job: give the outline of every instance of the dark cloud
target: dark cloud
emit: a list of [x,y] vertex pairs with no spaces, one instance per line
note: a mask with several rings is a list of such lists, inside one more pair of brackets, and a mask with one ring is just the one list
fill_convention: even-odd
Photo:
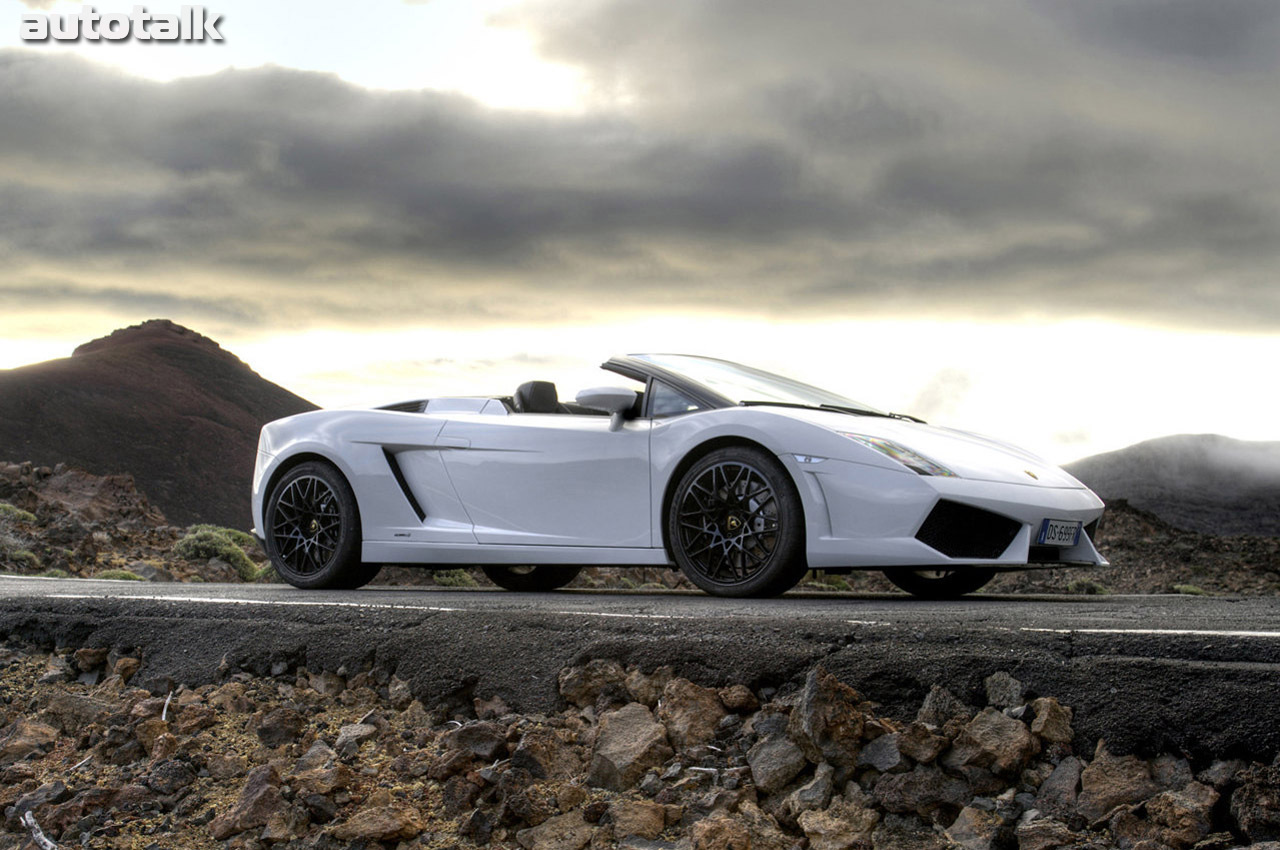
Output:
[[[36,304],[43,280],[75,281],[47,291],[47,300],[127,306],[173,291],[177,310],[290,316],[293,322],[550,321],[653,305],[782,317],[874,314],[1004,316],[1032,313],[1150,319],[1188,326],[1273,328],[1280,324],[1280,301],[1272,282],[1280,262],[1280,172],[1273,163],[1280,121],[1257,106],[1278,81],[1251,34],[1275,25],[1268,4],[1061,4],[1019,2],[852,4],[706,1],[652,13],[651,3],[536,3],[507,20],[532,32],[546,56],[579,67],[597,95],[585,112],[571,116],[490,110],[457,95],[364,90],[326,75],[270,67],[161,84],[136,79],[51,53],[0,52],[0,235],[9,297]],[[179,280],[217,289],[189,298]]]

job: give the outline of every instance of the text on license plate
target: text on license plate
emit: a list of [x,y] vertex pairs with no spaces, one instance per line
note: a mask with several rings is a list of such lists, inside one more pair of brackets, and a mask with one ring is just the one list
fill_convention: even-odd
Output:
[[1081,527],[1081,523],[1077,521],[1070,521],[1048,519],[1044,520],[1037,539],[1037,544],[1061,547],[1071,547],[1077,544]]

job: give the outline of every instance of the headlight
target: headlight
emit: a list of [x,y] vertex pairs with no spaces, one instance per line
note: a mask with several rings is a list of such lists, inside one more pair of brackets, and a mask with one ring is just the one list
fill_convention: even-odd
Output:
[[839,432],[843,436],[874,450],[900,463],[921,475],[940,477],[958,477],[953,471],[901,445],[889,440],[846,432]]

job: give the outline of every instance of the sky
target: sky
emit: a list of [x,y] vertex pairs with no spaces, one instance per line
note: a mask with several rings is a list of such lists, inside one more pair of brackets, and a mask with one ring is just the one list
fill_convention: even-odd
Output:
[[[614,353],[672,350],[735,359],[813,382],[875,406],[1006,438],[1060,463],[1170,433],[1217,433],[1249,440],[1278,440],[1274,364],[1280,361],[1280,5],[1268,0],[1024,0],[820,2],[579,0],[231,1],[208,4],[224,38],[218,43],[22,42],[23,15],[79,13],[82,2],[0,0],[0,369],[67,355],[79,343],[149,318],[168,317],[212,337],[268,378],[326,407],[453,393],[508,393],[524,379],[556,379],[563,393],[610,381],[596,366]],[[97,4],[97,12],[128,12],[134,4]]]

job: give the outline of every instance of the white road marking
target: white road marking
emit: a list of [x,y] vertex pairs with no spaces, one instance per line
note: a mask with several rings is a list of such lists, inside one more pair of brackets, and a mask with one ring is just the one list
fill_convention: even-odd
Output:
[[1150,629],[1090,628],[1066,629],[1023,627],[1018,631],[1063,634],[1101,634],[1163,636],[1231,637],[1250,638],[1280,638],[1280,632],[1276,631],[1206,630]]

